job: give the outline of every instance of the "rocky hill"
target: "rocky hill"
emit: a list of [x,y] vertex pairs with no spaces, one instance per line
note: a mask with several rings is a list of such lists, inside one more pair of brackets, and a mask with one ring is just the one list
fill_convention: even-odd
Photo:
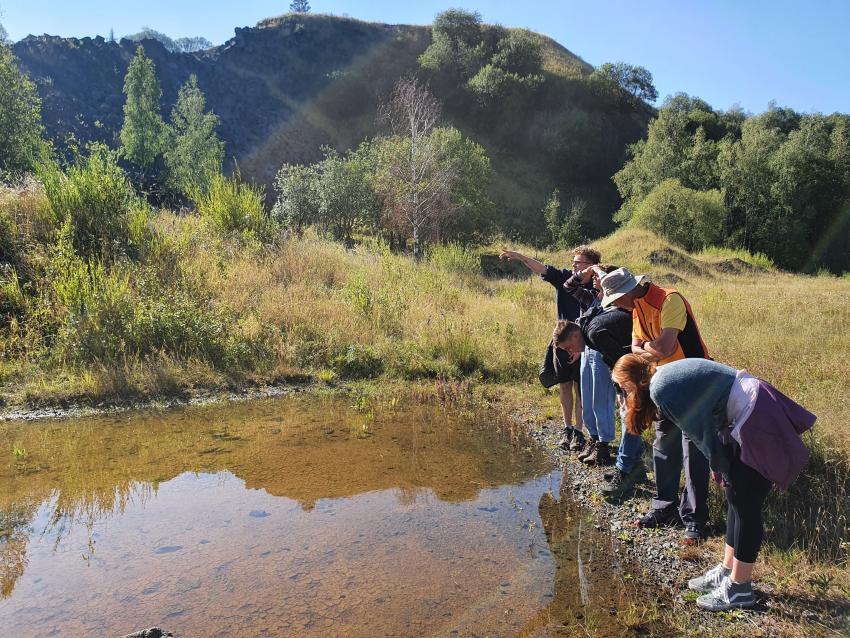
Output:
[[[293,14],[264,20],[252,28],[237,28],[234,37],[220,46],[196,53],[172,53],[156,40],[142,41],[148,56],[154,60],[163,92],[163,113],[167,118],[180,85],[195,73],[210,108],[219,115],[228,158],[238,162],[243,175],[268,185],[283,162],[310,162],[319,158],[322,144],[345,149],[378,132],[375,115],[378,104],[401,75],[420,71],[417,59],[432,41],[430,27],[380,24],[329,16]],[[626,146],[643,135],[652,112],[648,106],[620,106],[594,94],[586,80],[593,68],[558,44],[539,35],[544,50],[544,84],[530,102],[491,105],[486,108],[476,104],[458,87],[434,80],[432,86],[445,105],[446,120],[488,148],[496,174],[492,190],[495,223],[506,234],[533,239],[543,232],[541,208],[552,188],[560,187],[563,200],[584,199],[589,230],[600,234],[611,227],[611,215],[620,202],[609,177],[624,163]],[[36,82],[43,100],[43,119],[49,136],[61,149],[70,135],[80,141],[100,140],[115,145],[123,116],[123,78],[138,44],[127,40],[112,43],[100,37],[77,39],[43,35],[27,37],[13,45],[22,69]]]

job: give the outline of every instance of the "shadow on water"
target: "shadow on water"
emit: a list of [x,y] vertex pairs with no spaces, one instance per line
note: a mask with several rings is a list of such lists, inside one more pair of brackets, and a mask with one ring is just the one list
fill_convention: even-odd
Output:
[[616,550],[617,541],[608,534],[597,530],[593,516],[574,501],[569,492],[569,481],[563,481],[559,499],[549,491],[541,495],[538,507],[548,546],[554,558],[555,574],[552,592],[546,605],[522,627],[519,636],[590,636],[596,638],[619,636],[669,636],[674,633],[660,619],[653,593],[640,583],[633,582],[629,567],[620,563]]

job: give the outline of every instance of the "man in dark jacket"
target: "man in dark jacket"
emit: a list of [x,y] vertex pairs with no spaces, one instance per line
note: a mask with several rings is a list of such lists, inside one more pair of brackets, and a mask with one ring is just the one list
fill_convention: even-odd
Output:
[[[583,270],[600,261],[600,253],[589,246],[579,246],[573,250],[572,269],[561,269],[548,265],[515,251],[503,251],[500,255],[500,259],[520,262],[556,289],[557,319],[575,321],[583,309],[574,297],[564,289],[564,283],[573,275],[574,271]],[[579,383],[580,377],[580,360],[575,357],[571,360],[565,352],[555,349],[555,355],[559,357],[558,378],[561,405],[565,432],[559,444],[573,451],[581,451],[585,445]],[[573,413],[576,421],[573,426]]]

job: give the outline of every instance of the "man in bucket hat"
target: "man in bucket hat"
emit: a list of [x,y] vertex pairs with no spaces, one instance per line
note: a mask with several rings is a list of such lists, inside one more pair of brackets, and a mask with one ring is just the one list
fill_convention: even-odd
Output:
[[[602,307],[612,305],[631,311],[633,319],[632,352],[660,365],[685,358],[710,358],[689,304],[678,291],[660,287],[650,282],[646,276],[635,277],[627,268],[620,268],[609,273],[600,280],[603,292]],[[638,527],[655,527],[683,522],[685,526],[685,542],[690,545],[705,539],[705,527],[708,516],[707,500],[708,494],[709,464],[693,443],[666,417],[661,414],[655,424],[655,439],[653,445],[653,465],[655,474],[656,492],[651,511],[635,522]],[[684,465],[686,482],[681,498],[677,498],[680,476]]]

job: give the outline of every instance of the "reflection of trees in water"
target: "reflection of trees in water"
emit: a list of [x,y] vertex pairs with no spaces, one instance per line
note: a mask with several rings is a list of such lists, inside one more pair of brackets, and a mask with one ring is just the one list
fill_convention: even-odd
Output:
[[[34,533],[47,538],[57,547],[78,525],[87,528],[91,553],[94,549],[93,526],[111,516],[123,514],[130,505],[143,505],[156,494],[158,484],[186,472],[234,474],[250,487],[263,488],[271,495],[296,499],[304,511],[311,511],[319,499],[352,497],[369,491],[393,489],[403,505],[413,505],[427,497],[455,503],[476,498],[482,488],[522,481],[545,472],[549,465],[515,422],[485,410],[460,412],[429,405],[383,411],[377,405],[369,437],[359,438],[344,426],[363,418],[339,402],[288,400],[216,408],[190,409],[164,415],[150,412],[128,416],[85,419],[68,423],[3,427],[0,444],[19,444],[31,451],[25,476],[17,466],[0,466],[0,567],[4,596],[9,596],[26,565],[27,544]],[[31,528],[40,510],[44,528],[36,531]]]
[[18,579],[24,572],[26,565],[26,552],[30,529],[31,513],[23,510],[12,510],[8,511],[0,511],[0,598],[10,597]]
[[[142,505],[155,495],[156,485],[127,480],[115,485],[90,488],[82,490],[65,487],[56,488],[45,500],[36,499],[28,500],[25,505],[13,504],[0,512],[0,597],[7,598],[12,594],[17,581],[25,571],[27,546],[32,534],[52,538],[54,551],[77,525],[84,525],[88,535],[89,555],[94,552],[93,527],[98,523],[114,515],[123,513],[130,504]],[[47,509],[46,525],[41,529],[33,528],[39,506]]]

